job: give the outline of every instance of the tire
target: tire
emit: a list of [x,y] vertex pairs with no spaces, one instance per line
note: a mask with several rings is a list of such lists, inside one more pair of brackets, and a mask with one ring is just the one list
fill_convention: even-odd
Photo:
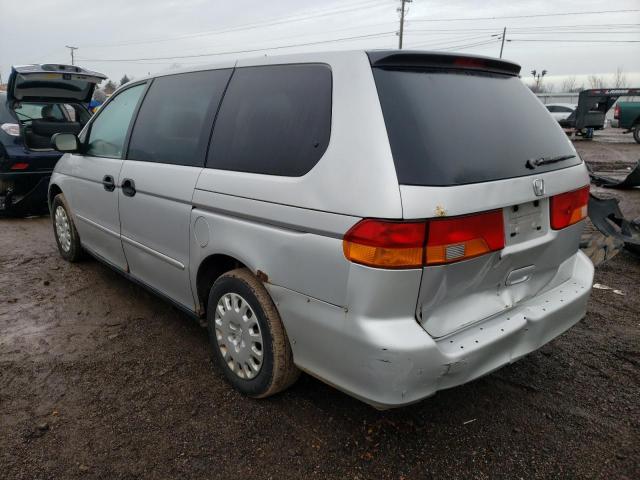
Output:
[[243,268],[231,271],[221,276],[216,280],[209,293],[207,313],[207,326],[213,355],[218,365],[231,385],[245,395],[256,398],[264,398],[285,390],[296,381],[300,373],[293,361],[293,356],[287,336],[276,307],[264,286],[249,270]]
[[636,124],[634,127],[633,132],[633,137],[636,142],[640,144],[640,124]]
[[66,260],[70,262],[76,262],[82,259],[83,253],[79,236],[64,196],[61,192],[53,198],[51,215],[55,239],[61,256]]

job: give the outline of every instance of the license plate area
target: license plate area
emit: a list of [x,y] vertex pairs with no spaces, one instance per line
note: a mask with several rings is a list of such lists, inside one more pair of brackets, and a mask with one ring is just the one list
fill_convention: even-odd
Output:
[[506,244],[511,245],[524,242],[533,239],[544,236],[547,232],[549,223],[548,218],[548,199],[540,199],[504,208],[505,218],[505,230]]

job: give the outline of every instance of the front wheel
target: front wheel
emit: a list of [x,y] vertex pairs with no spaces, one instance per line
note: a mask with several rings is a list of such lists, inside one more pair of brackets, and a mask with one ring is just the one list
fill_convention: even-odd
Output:
[[63,258],[70,262],[78,262],[82,257],[82,249],[79,237],[66,203],[65,196],[61,193],[54,197],[52,204],[52,209],[51,213],[55,238],[60,253]]
[[287,336],[274,303],[262,283],[248,269],[236,269],[219,277],[211,289],[208,300],[207,321],[210,342],[216,359],[226,378],[237,390],[246,395],[257,398],[268,397],[285,389],[295,382],[299,375],[299,371],[293,362],[293,357]]

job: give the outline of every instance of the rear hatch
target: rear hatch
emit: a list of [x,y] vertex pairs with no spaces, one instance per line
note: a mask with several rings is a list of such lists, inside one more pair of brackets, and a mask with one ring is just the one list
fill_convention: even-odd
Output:
[[[428,333],[435,337],[445,336],[466,326],[502,313],[569,278],[568,266],[577,250],[586,208],[582,206],[588,182],[586,170],[571,143],[543,105],[518,78],[519,66],[493,59],[413,52],[403,53],[369,53],[400,186],[404,220],[426,219],[427,227],[426,257],[417,307],[417,318]],[[566,223],[559,224],[558,220],[569,209]]]
[[93,95],[96,85],[107,77],[103,74],[87,70],[77,66],[57,64],[38,64],[34,65],[13,66],[10,74],[7,91],[8,101],[32,102],[51,101],[74,103],[89,103]]

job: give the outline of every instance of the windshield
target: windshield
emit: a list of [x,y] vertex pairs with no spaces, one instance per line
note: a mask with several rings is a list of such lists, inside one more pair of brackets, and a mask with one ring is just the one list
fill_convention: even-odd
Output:
[[537,166],[534,170],[527,168],[527,160],[576,154],[566,136],[544,106],[517,77],[477,72],[446,70],[406,70],[374,68],[374,75],[383,112],[399,182],[406,185],[443,186],[485,182],[556,170],[581,163],[578,156],[560,162]]

